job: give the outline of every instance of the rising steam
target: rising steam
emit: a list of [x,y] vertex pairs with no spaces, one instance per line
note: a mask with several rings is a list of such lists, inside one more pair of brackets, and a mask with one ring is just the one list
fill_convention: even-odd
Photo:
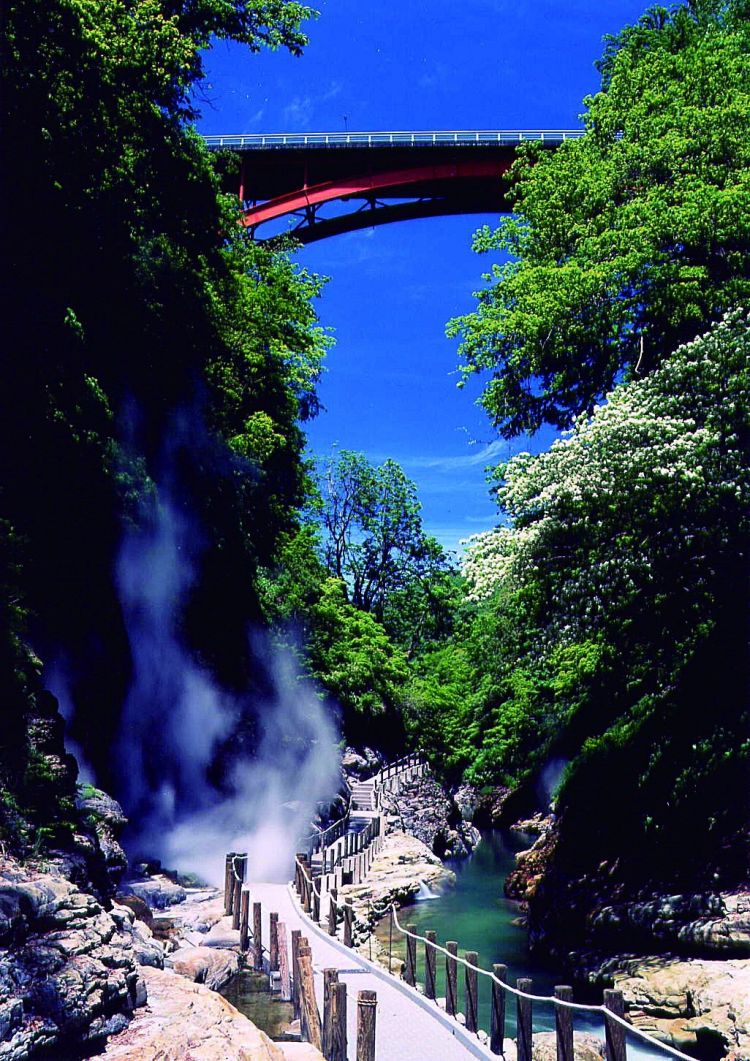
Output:
[[258,741],[253,756],[235,762],[220,791],[209,781],[209,771],[220,745],[230,737],[245,705],[219,688],[208,671],[194,660],[179,634],[180,607],[196,576],[191,559],[197,535],[186,516],[164,492],[156,503],[148,531],[130,531],[123,542],[117,566],[117,580],[131,648],[134,675],[123,713],[117,751],[119,774],[118,793],[131,821],[131,849],[158,856],[169,866],[194,871],[217,885],[223,880],[224,855],[228,850],[249,851],[249,875],[256,880],[287,879],[298,839],[306,831],[318,800],[330,799],[339,784],[335,729],[314,690],[297,676],[292,659],[260,635],[253,639],[256,666],[264,668],[265,686],[273,691],[260,703],[255,698],[249,706],[257,723]]

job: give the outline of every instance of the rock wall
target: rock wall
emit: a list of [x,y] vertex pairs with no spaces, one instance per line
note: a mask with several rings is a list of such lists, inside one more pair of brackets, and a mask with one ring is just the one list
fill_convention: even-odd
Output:
[[609,959],[590,975],[593,981],[612,983],[623,992],[628,1008],[628,1015],[635,1025],[676,1047],[700,1056],[727,1057],[740,1061],[750,1057],[750,961],[737,959],[726,960],[680,959],[668,956],[662,957]]
[[479,831],[462,815],[461,810],[450,793],[429,775],[405,784],[398,794],[386,797],[385,811],[393,828],[413,836],[424,844],[438,857],[463,857],[469,855],[480,839]]
[[146,988],[138,967],[138,951],[141,941],[131,911],[116,907],[108,914],[93,895],[85,893],[57,872],[24,867],[7,857],[0,862],[0,1061],[20,1061],[45,1048],[95,1042],[124,1028],[135,1008],[146,1003]]

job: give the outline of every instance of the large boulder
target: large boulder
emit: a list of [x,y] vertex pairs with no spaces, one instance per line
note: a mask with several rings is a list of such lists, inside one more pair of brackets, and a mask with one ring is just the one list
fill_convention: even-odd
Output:
[[469,855],[481,838],[476,828],[463,819],[461,812],[448,791],[433,778],[428,775],[403,784],[398,793],[385,796],[385,808],[392,825],[397,829],[413,836],[422,842],[438,857],[461,857]]
[[194,982],[205,984],[210,990],[218,990],[231,980],[240,970],[240,955],[235,951],[222,948],[206,946],[186,946],[174,951],[167,960],[167,965],[180,975]]
[[635,1025],[676,1047],[701,1056],[729,1056],[738,1060],[750,1058],[750,961],[739,959],[720,960],[680,959],[673,957],[649,957],[609,963],[608,976],[623,993],[628,1005],[628,1015]]
[[187,897],[187,892],[182,886],[173,882],[170,878],[163,874],[157,874],[138,880],[129,880],[122,890],[124,894],[132,894],[143,900],[152,910],[163,910],[174,904],[183,903]]
[[123,1032],[111,1038],[101,1057],[110,1061],[188,1061],[284,1061],[284,1052],[221,996],[201,984],[194,983],[168,970],[144,969],[148,990],[149,1004],[147,1009],[139,1012]]

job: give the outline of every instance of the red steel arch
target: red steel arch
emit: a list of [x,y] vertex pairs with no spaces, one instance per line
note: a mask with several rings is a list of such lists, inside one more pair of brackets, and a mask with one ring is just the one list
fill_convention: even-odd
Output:
[[211,149],[228,149],[241,153],[240,199],[242,214],[241,223],[261,239],[273,223],[289,217],[290,231],[305,244],[341,232],[410,218],[465,213],[506,211],[502,178],[511,165],[519,142],[532,139],[550,148],[582,134],[579,130],[559,131],[463,131],[319,134],[280,134],[205,138]]

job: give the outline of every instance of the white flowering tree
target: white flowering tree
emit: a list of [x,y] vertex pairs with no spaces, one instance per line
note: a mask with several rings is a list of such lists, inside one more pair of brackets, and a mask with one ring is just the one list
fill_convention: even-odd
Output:
[[[482,635],[474,633],[474,652],[495,674],[490,696],[474,695],[475,760],[469,771],[476,781],[520,778],[560,741],[573,760],[585,745],[609,731],[631,741],[638,719],[679,701],[687,670],[722,628],[721,643],[728,645],[726,627],[746,631],[749,592],[748,547],[750,528],[750,322],[745,311],[734,311],[702,337],[681,347],[648,377],[619,386],[590,418],[577,420],[572,431],[541,455],[519,454],[500,470],[499,498],[508,523],[472,539],[463,569],[471,598],[495,615],[494,654],[475,648]],[[735,651],[737,668],[747,667],[747,638]],[[714,645],[702,671],[720,666]]]

